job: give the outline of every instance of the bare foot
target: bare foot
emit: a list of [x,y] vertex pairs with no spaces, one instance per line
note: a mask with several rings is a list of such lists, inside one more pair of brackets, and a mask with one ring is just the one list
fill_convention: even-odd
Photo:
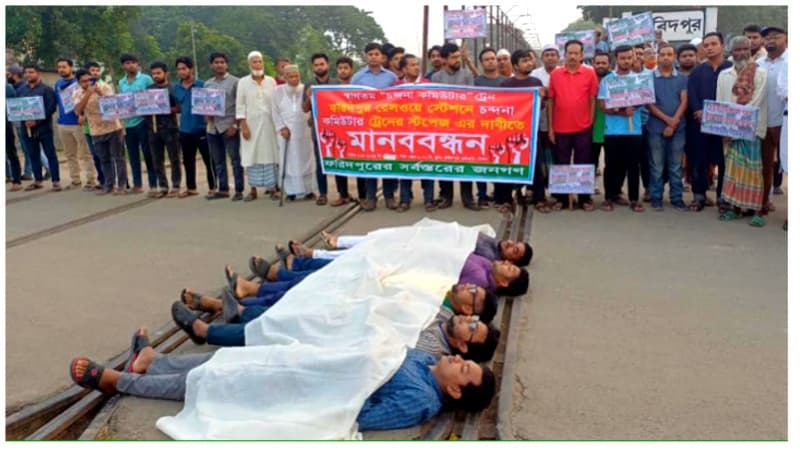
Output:
[[192,327],[195,334],[203,338],[207,338],[208,324],[202,320],[198,319],[192,323]]
[[[222,303],[221,299],[215,298],[205,295],[200,295],[200,300],[199,309],[203,311],[215,313],[221,311],[222,307]],[[191,310],[197,310],[194,298],[194,292],[187,288],[184,292],[182,298],[183,303]],[[237,288],[239,284],[237,281]]]
[[286,261],[286,268],[287,270],[291,270],[293,266],[294,255],[291,255],[291,254],[287,256]]
[[278,277],[278,274],[280,267],[279,263],[275,263],[277,264],[272,264],[269,269],[267,275],[267,280],[270,281],[277,281]]
[[334,249],[337,248],[337,237],[331,233],[330,233],[326,231],[322,231],[321,234],[324,240],[325,245],[330,249]]
[[300,243],[292,240],[291,245],[291,250],[292,254],[297,255],[302,255],[309,258],[313,257],[313,249],[307,248]]

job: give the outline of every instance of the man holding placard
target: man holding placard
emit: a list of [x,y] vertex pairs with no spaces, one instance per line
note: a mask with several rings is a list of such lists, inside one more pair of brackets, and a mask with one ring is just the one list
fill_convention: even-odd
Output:
[[[644,207],[639,201],[639,186],[640,158],[643,151],[641,106],[618,106],[618,99],[613,99],[609,84],[623,77],[634,77],[631,72],[634,59],[633,47],[621,44],[614,49],[617,69],[605,77],[600,84],[598,99],[606,114],[605,125],[604,147],[606,152],[606,164],[604,178],[605,199],[602,205],[603,210],[612,212],[614,203],[624,206],[629,205],[634,212],[644,212]],[[628,203],[621,198],[621,187],[627,175],[628,183]]]
[[[169,85],[168,68],[164,62],[157,61],[151,64],[150,69],[154,83],[148,87],[148,91],[155,91],[166,92],[166,103],[167,113],[153,114],[147,117],[145,121],[147,127],[149,142],[160,190],[150,194],[151,197],[160,198],[167,196],[176,197],[179,193],[181,182],[180,158],[178,146],[178,127],[176,114],[179,110],[173,87]],[[171,165],[171,175],[172,189],[170,192],[166,174],[164,153],[166,149]]]
[[754,140],[724,137],[725,169],[721,198],[728,208],[719,216],[720,220],[727,221],[739,218],[743,210],[751,210],[755,213],[750,223],[751,226],[763,227],[765,223],[762,217],[766,213],[762,209],[765,196],[763,176],[772,176],[772,172],[763,172],[761,152],[762,142],[766,135],[768,122],[766,93],[767,71],[751,60],[749,39],[744,36],[736,36],[731,42],[734,66],[721,72],[718,79],[716,95],[717,101],[758,107],[758,120]]
[[57,71],[61,79],[57,80],[54,87],[59,112],[57,123],[58,135],[66,157],[72,186],[78,187],[82,185],[79,158],[83,166],[86,182],[84,190],[89,191],[94,190],[96,183],[96,174],[86,140],[79,125],[79,117],[74,113],[73,92],[78,86],[76,79],[73,74],[73,60],[61,57],[56,62]]
[[[143,193],[143,187],[141,163],[141,156],[143,154],[147,171],[149,189],[155,192],[157,185],[156,172],[153,166],[147,133],[143,119],[140,115],[123,120],[125,128],[125,140],[131,167],[134,187],[132,193]],[[120,62],[126,74],[119,82],[119,93],[133,93],[144,90],[154,82],[149,75],[141,73],[138,60],[134,55],[125,53],[121,55]]]
[[35,153],[41,146],[47,157],[51,173],[52,191],[61,191],[59,171],[59,164],[54,143],[54,137],[52,127],[52,116],[57,109],[57,105],[54,90],[42,82],[39,68],[33,64],[25,64],[24,69],[25,83],[16,90],[17,97],[41,97],[43,104],[43,119],[27,120],[23,122],[25,128],[19,137],[23,146],[31,151],[31,163],[35,181],[24,190],[29,191],[42,188],[43,179],[41,162]]

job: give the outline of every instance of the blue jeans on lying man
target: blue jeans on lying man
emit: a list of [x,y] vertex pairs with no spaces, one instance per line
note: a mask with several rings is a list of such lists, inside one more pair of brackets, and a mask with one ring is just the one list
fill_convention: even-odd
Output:
[[246,307],[240,315],[239,323],[221,324],[213,324],[209,325],[207,335],[207,341],[209,345],[215,345],[224,347],[245,346],[245,325],[260,316],[270,308],[266,306],[253,306]]
[[302,281],[304,277],[297,277],[290,281],[264,282],[259,288],[255,296],[245,298],[240,300],[240,304],[246,307],[251,306],[265,306],[269,307],[273,305],[282,298],[285,293],[292,287]]
[[293,266],[291,270],[280,268],[277,275],[277,281],[291,281],[299,278],[303,278],[328,264],[334,260],[311,258],[295,258],[293,261]]

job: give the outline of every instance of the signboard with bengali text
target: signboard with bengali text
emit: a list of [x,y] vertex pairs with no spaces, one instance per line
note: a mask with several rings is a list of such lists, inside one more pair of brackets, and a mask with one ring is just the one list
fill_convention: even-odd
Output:
[[633,46],[650,42],[655,41],[655,35],[653,17],[650,11],[609,21],[606,26],[608,34],[608,40],[612,50],[621,45],[629,45]]
[[45,119],[45,113],[43,99],[40,95],[33,97],[18,97],[6,99],[7,111],[7,118],[9,122],[20,122],[34,120],[41,120]]
[[551,194],[594,194],[595,190],[595,166],[592,164],[575,164],[571,165],[551,165],[549,173],[549,184],[548,188]]
[[595,30],[585,30],[583,31],[575,31],[559,33],[555,35],[555,44],[559,49],[560,54],[562,58],[565,56],[565,49],[564,47],[567,42],[571,40],[577,40],[583,43],[583,48],[584,58],[593,58],[595,53]]
[[759,112],[759,108],[751,106],[725,102],[719,102],[705,99],[704,103],[701,127],[701,131],[704,133],[750,141],[755,140]]
[[468,10],[447,10],[444,14],[444,18],[445,40],[453,39],[476,38],[487,37],[487,21],[486,10],[482,8]]
[[653,74],[649,72],[644,72],[640,73],[633,73],[623,76],[609,76],[603,79],[608,91],[608,99],[605,100],[606,108],[618,108],[655,103],[655,96]]
[[220,89],[198,88],[193,88],[191,96],[191,114],[207,116],[225,116],[225,91]]

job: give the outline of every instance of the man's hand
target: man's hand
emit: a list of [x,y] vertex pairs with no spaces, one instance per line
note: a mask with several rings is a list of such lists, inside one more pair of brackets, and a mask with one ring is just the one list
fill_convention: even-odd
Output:
[[671,126],[666,126],[662,134],[665,138],[669,138],[673,136],[675,131],[673,127]]
[[667,125],[672,128],[675,129],[677,129],[680,124],[680,118],[674,118],[674,117],[667,121]]
[[551,143],[555,145],[556,143],[555,135],[555,131],[551,127],[548,132],[548,137]]
[[289,128],[287,127],[283,127],[280,131],[281,136],[285,139],[287,140],[289,139],[291,134]]
[[622,111],[622,115],[623,115],[626,117],[632,117],[635,110],[635,108],[633,107],[627,107]]
[[78,120],[79,120],[79,125],[82,126],[85,124],[85,116],[81,115]]
[[209,124],[213,123],[213,117],[211,116],[204,116],[204,119],[206,124]]
[[225,132],[225,136],[230,138],[231,137],[235,136],[237,132],[237,130],[234,126],[230,126]]
[[28,120],[30,121],[25,121],[25,126],[29,128],[32,128],[36,126],[36,121]]
[[240,126],[242,132],[242,136],[245,140],[249,140],[251,137],[251,133],[249,127],[246,122],[243,121]]
[[698,122],[701,122],[702,120],[702,110],[697,110],[699,111],[695,111],[693,114],[694,119]]

